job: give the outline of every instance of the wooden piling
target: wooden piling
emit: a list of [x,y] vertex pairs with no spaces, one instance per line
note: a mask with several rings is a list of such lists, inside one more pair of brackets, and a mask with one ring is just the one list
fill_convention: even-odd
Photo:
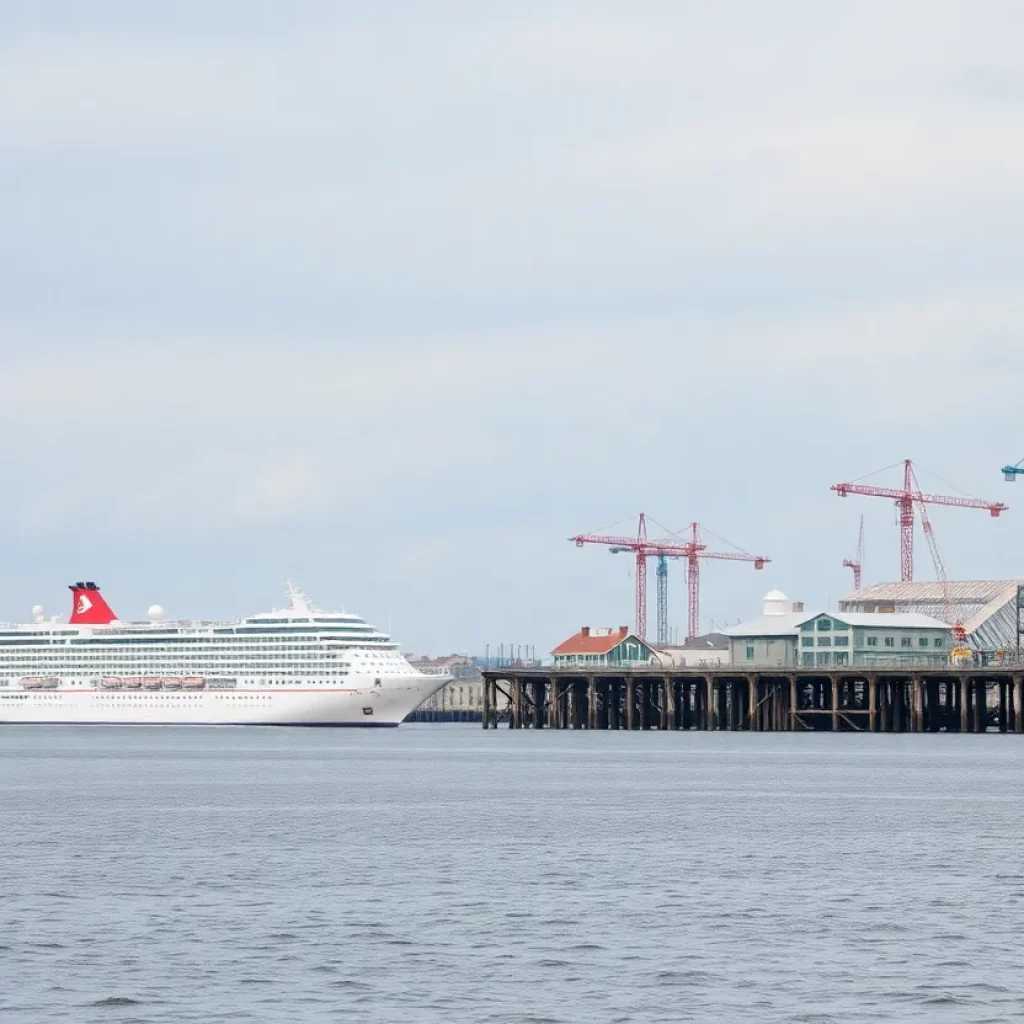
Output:
[[675,701],[674,683],[670,676],[666,675],[661,678],[662,700],[661,729],[666,730],[676,728],[675,717],[676,699]]

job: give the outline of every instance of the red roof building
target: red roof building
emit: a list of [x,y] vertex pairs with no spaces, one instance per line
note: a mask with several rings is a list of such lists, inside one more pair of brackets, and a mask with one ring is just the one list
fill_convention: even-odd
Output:
[[555,667],[621,667],[648,665],[655,654],[654,650],[627,627],[611,628],[585,627],[555,648],[552,652]]

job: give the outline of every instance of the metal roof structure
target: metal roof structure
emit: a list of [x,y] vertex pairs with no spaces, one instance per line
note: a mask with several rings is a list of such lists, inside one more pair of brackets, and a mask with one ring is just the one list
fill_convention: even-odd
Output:
[[[1024,586],[1024,578],[989,581],[949,581],[949,597],[955,611],[962,619],[970,646],[979,650],[995,650],[1001,647],[1015,646],[1017,642],[1016,597],[1018,586]],[[932,616],[945,622],[949,621],[943,585],[937,581],[922,582],[878,583],[846,595],[839,602],[840,615],[846,612],[884,613],[911,612]]]

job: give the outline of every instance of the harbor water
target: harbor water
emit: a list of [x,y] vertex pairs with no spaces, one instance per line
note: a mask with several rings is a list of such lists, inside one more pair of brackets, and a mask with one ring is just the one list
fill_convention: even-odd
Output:
[[1015,736],[483,731],[470,725],[413,725],[394,730],[6,727],[0,730],[0,800],[3,872],[0,888],[0,1019],[6,1024],[297,1021],[535,1024],[570,1022],[993,1022],[1024,1018],[1019,942],[1024,925],[1024,744]]

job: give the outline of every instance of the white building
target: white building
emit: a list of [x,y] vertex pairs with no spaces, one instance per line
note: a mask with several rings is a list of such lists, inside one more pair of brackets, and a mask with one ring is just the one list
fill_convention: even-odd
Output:
[[736,666],[824,668],[905,664],[926,665],[947,665],[952,645],[951,631],[946,623],[926,614],[897,611],[871,612],[844,611],[807,613],[800,602],[790,606],[782,592],[773,591],[765,597],[762,617],[726,630],[730,640],[732,665]]

